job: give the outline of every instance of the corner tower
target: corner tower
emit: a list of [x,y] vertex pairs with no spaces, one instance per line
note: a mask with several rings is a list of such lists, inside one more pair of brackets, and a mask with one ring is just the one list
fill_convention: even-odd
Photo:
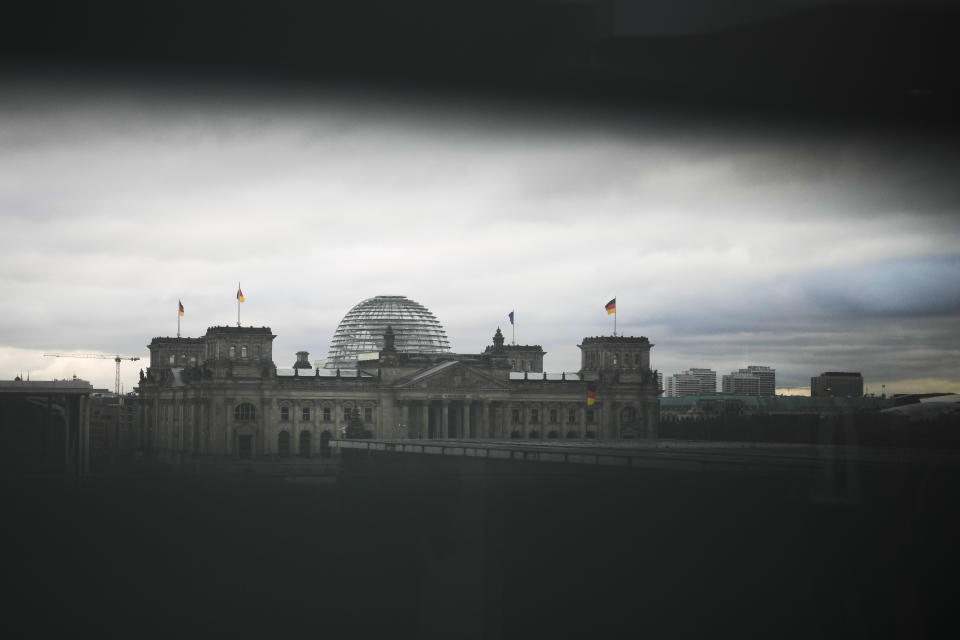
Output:
[[579,346],[581,350],[580,378],[593,385],[596,390],[595,410],[599,413],[598,421],[603,437],[615,439],[632,438],[657,438],[659,422],[659,402],[661,391],[656,370],[650,369],[650,350],[653,346],[646,337],[601,336],[584,338]]

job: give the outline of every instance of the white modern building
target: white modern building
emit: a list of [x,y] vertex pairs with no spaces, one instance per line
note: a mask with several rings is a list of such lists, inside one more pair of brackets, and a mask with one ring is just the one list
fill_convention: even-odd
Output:
[[717,381],[716,372],[705,368],[692,368],[686,371],[668,377],[665,395],[669,397],[678,397],[688,395],[709,395],[717,393]]
[[727,394],[770,396],[775,395],[776,384],[775,377],[775,369],[768,366],[750,365],[722,377],[722,393]]

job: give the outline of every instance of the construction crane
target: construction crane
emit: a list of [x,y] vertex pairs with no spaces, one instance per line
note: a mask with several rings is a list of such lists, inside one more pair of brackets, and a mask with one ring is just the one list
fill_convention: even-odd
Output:
[[116,362],[115,391],[116,397],[120,399],[120,366],[121,360],[137,361],[141,358],[134,356],[128,356],[97,354],[61,354],[53,353],[51,354],[43,354],[44,357],[79,358],[112,359]]

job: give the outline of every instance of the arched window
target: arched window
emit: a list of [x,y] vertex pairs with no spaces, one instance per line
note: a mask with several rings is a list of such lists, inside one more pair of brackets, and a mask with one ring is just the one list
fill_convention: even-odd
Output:
[[236,356],[236,349],[235,345],[231,345],[229,348],[229,357],[231,358],[235,358]]
[[251,403],[241,403],[235,407],[234,415],[236,420],[253,420],[256,416],[256,409]]
[[241,357],[246,359],[247,355],[247,345],[242,345],[241,348]]

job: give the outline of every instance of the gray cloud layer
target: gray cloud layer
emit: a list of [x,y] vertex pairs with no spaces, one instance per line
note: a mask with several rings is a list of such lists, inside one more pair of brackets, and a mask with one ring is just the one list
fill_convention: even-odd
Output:
[[[265,101],[244,90],[195,91],[195,87],[57,86],[7,82],[0,105],[0,204],[4,249],[0,259],[1,378],[42,365],[35,352],[72,349],[141,354],[150,337],[176,333],[176,299],[185,301],[184,334],[199,335],[210,325],[236,322],[235,285],[244,283],[243,322],[274,327],[278,365],[287,366],[301,347],[322,358],[339,318],[361,299],[382,293],[405,294],[431,308],[444,323],[456,350],[481,350],[512,308],[517,310],[517,341],[543,343],[553,370],[578,368],[578,339],[613,330],[602,304],[617,295],[620,331],[647,335],[656,343],[654,364],[667,374],[691,366],[711,366],[722,372],[751,363],[776,365],[780,380],[793,386],[828,368],[861,369],[869,379],[944,378],[958,383],[958,190],[950,183],[960,165],[956,142],[919,134],[720,127],[651,114],[641,118],[490,101],[421,101],[376,95],[318,94]],[[110,385],[112,362],[98,385]]]

